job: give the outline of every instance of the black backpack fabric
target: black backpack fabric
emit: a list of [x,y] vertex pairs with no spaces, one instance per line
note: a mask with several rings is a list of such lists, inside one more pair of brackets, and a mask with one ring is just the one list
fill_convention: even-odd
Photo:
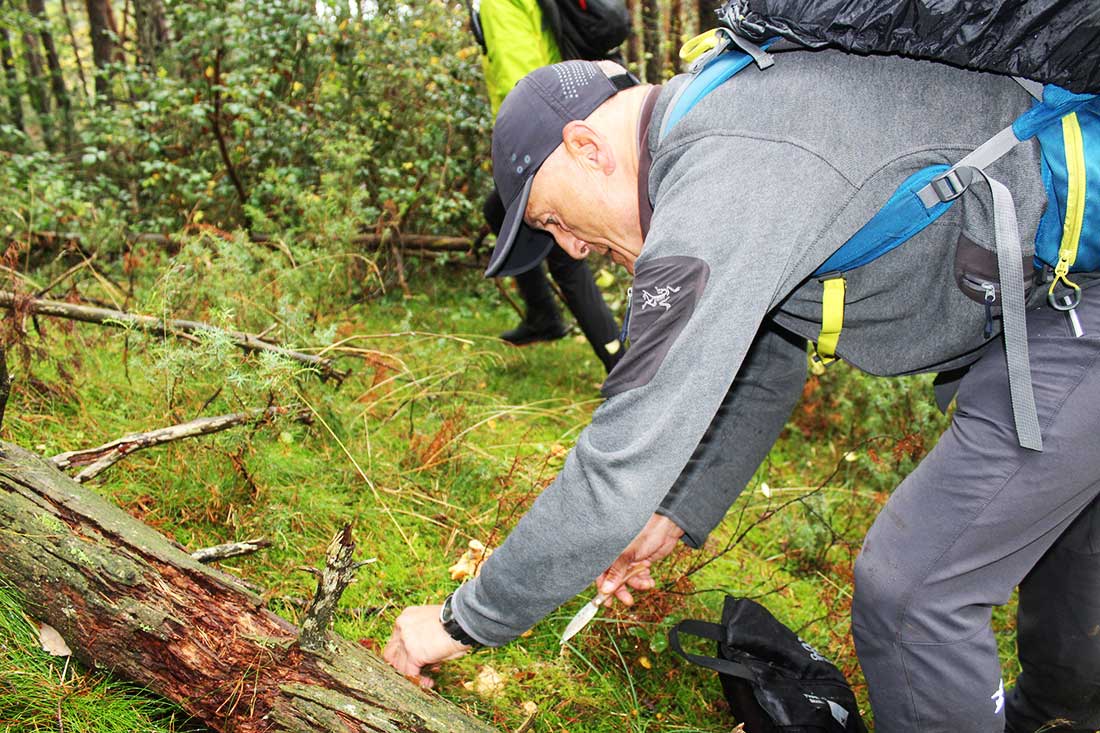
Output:
[[556,41],[563,60],[581,59],[588,60],[597,60],[609,57],[629,36],[631,27],[631,16],[622,0],[537,0],[544,16],[544,20]]
[[[682,621],[669,631],[670,648],[691,662],[718,672],[725,696],[737,721],[744,724],[745,733],[866,733],[854,695],[842,673],[830,662],[778,620],[765,608],[752,600],[726,596],[721,625],[692,619]],[[684,633],[717,642],[717,657],[710,657],[684,652],[679,637]]]
[[718,11],[721,22],[742,36],[757,42],[778,36],[802,46],[813,48],[833,47],[856,53],[885,53],[944,62],[967,69],[1005,74],[1058,85],[1077,93],[1100,93],[1100,2],[1069,0],[879,0],[875,2],[852,2],[848,0],[727,0]]

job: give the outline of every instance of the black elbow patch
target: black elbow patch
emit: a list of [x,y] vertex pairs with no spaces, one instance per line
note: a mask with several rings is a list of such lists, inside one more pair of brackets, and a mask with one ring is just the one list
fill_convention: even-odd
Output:
[[685,256],[671,256],[645,261],[636,273],[631,297],[628,333],[630,348],[608,376],[601,389],[603,397],[610,397],[648,383],[656,373],[668,352],[691,317],[708,281],[710,269],[706,262],[698,258]]

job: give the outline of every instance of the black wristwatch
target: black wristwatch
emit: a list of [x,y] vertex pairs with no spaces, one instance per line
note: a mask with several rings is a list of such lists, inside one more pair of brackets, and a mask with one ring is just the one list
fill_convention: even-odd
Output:
[[439,619],[445,631],[455,640],[465,645],[477,648],[483,646],[482,644],[472,637],[465,631],[454,617],[452,607],[453,592],[445,600],[442,606]]

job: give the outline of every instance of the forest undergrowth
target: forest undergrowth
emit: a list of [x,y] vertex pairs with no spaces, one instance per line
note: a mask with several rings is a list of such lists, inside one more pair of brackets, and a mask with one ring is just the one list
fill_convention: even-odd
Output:
[[[365,296],[370,278],[383,290],[387,274],[365,267],[358,281],[329,260],[355,261],[356,253],[321,256],[207,233],[191,237],[174,256],[154,247],[127,254],[143,264],[124,281],[92,262],[78,269],[64,285],[70,298],[125,305],[130,311],[201,320],[244,331],[272,329],[288,347],[335,358],[348,377],[325,382],[295,361],[246,354],[217,336],[182,342],[125,330],[24,315],[8,319],[12,384],[3,437],[47,456],[190,419],[274,405],[306,408],[313,420],[276,419],[136,453],[91,481],[95,489],[189,549],[263,536],[274,544],[261,553],[220,565],[261,588],[270,608],[295,621],[313,592],[313,578],[299,568],[318,563],[329,540],[346,521],[352,523],[366,565],[342,600],[335,630],[379,652],[403,606],[440,600],[457,585],[448,572],[473,540],[495,548],[556,471],[600,400],[601,367],[580,335],[519,350],[495,339],[517,316],[494,286],[463,266],[419,260],[407,264],[411,298],[396,288]],[[871,381],[840,365],[810,379],[782,439],[703,550],[675,552],[658,570],[659,585],[632,608],[609,610],[561,651],[557,637],[583,597],[555,612],[515,644],[444,665],[437,674],[437,692],[509,732],[534,716],[534,731],[726,731],[732,726],[715,677],[688,666],[667,650],[666,630],[682,617],[717,620],[725,593],[756,598],[846,671],[866,711],[866,696],[848,630],[852,564],[864,533],[893,488],[931,446],[946,420],[935,411],[922,380]],[[11,589],[3,590],[0,719],[7,730],[192,730],[182,714],[107,676],[41,652]],[[23,286],[48,282],[80,260],[70,251],[25,272]],[[607,299],[621,307],[625,281],[610,278]]]

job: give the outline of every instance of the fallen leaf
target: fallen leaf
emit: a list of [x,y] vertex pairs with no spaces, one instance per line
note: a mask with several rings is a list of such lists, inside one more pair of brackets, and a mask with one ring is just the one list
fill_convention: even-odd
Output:
[[526,715],[531,716],[536,714],[538,710],[538,706],[532,701],[525,701],[522,706],[523,710]]
[[474,680],[461,683],[465,689],[470,690],[483,697],[494,697],[499,695],[504,690],[505,682],[503,678],[495,669],[488,665],[484,665],[479,670]]
[[72,652],[58,631],[53,627],[45,623],[40,623],[40,643],[43,650],[54,656],[63,657],[70,657]]
[[637,660],[640,666],[647,670],[652,669],[652,664],[650,660],[646,656],[642,656]]

